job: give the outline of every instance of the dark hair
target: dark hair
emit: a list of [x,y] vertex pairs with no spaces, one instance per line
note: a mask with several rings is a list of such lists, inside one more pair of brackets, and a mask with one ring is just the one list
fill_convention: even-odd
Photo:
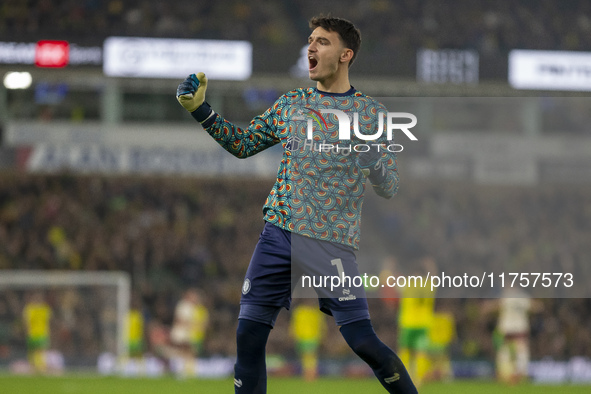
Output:
[[310,19],[309,24],[310,29],[314,29],[320,27],[328,31],[334,31],[338,33],[345,45],[345,47],[351,49],[353,52],[353,56],[349,64],[350,67],[355,59],[361,45],[361,35],[359,29],[355,27],[353,23],[345,19],[328,16],[320,15]]

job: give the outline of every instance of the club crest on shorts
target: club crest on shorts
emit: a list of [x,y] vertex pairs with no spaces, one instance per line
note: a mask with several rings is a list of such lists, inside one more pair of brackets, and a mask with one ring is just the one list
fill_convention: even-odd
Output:
[[247,277],[244,281],[242,288],[242,292],[244,295],[248,293],[250,291],[251,287],[251,283],[249,279]]

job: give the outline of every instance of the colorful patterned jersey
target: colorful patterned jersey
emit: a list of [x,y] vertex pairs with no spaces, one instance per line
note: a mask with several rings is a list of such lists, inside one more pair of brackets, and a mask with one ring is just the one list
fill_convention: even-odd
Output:
[[[321,92],[314,88],[294,90],[282,96],[263,114],[254,118],[247,129],[238,128],[218,114],[212,120],[204,123],[206,131],[226,150],[239,158],[246,158],[277,144],[282,144],[283,154],[279,167],[276,181],[263,207],[264,219],[269,222],[286,230],[314,238],[338,243],[358,248],[360,232],[360,218],[366,179],[356,164],[357,153],[369,149],[380,149],[382,162],[386,169],[386,178],[380,185],[372,185],[378,195],[390,199],[398,190],[398,176],[394,149],[388,149],[393,143],[385,131],[379,136],[379,130],[384,129],[386,109],[377,101],[352,88],[348,93],[334,94]],[[341,139],[338,115],[322,111],[332,109],[347,114],[350,122],[349,139]],[[376,141],[358,136],[376,136]]]

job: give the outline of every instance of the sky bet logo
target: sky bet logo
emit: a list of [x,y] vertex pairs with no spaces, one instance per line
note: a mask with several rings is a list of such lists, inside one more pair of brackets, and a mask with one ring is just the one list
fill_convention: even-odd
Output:
[[[315,151],[322,152],[334,151],[336,153],[341,153],[348,155],[351,151],[358,152],[366,152],[370,150],[374,147],[379,151],[384,149],[390,152],[400,152],[404,149],[402,145],[393,143],[386,146],[377,143],[371,144],[369,143],[342,145],[329,144],[324,141],[315,144],[311,142],[313,138],[315,123],[318,127],[318,130],[328,130],[328,125],[324,115],[329,114],[336,116],[339,126],[338,137],[340,141],[351,141],[351,129],[358,139],[365,141],[377,141],[386,131],[386,137],[388,141],[393,141],[393,130],[401,130],[410,140],[414,141],[418,140],[414,134],[409,130],[417,124],[417,120],[416,116],[410,113],[400,112],[388,112],[387,114],[381,113],[378,116],[378,127],[376,133],[370,135],[361,133],[359,129],[359,115],[356,111],[352,113],[352,119],[348,114],[343,111],[335,109],[323,109],[317,110],[307,107],[298,110],[298,116],[294,117],[294,120],[307,120],[306,137],[306,141],[304,141],[304,148],[308,147]],[[295,137],[288,144],[288,149],[293,150],[298,150],[302,139]],[[407,119],[411,122],[402,123],[398,123],[400,119]]]

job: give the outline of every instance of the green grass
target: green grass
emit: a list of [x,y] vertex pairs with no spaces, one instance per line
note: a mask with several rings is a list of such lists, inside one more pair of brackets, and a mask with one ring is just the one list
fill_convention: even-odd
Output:
[[[0,379],[0,392],[10,394],[74,394],[78,393],[87,394],[107,393],[112,394],[200,394],[233,393],[232,379],[214,380],[201,380],[193,379],[179,380],[172,378],[125,378],[69,375],[57,377],[21,376],[2,375]],[[326,378],[309,384],[297,378],[270,378],[268,386],[268,394],[323,394],[327,393],[354,394],[385,393],[377,381],[370,379],[348,379]],[[435,383],[426,385],[420,390],[421,394],[475,393],[482,394],[496,393],[511,394],[555,394],[560,393],[579,394],[591,392],[591,386],[580,386],[574,385],[562,386],[554,385],[544,386],[527,384],[509,387],[492,382],[472,381],[459,381],[447,384]]]

